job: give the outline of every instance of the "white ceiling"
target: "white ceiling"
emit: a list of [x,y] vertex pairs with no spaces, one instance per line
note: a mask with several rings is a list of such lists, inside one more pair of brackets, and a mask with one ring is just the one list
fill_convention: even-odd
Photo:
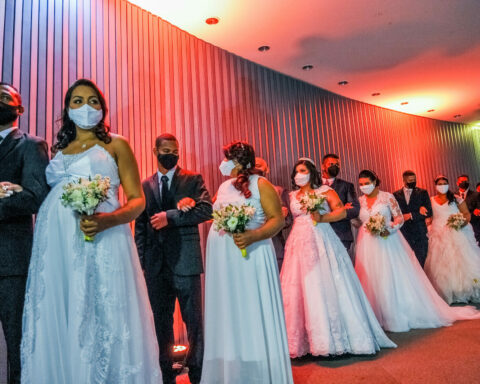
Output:
[[[129,0],[203,40],[257,63],[341,95],[354,99],[400,111],[443,120],[480,124],[480,0]],[[204,20],[214,16],[221,20],[217,25],[207,25]],[[272,48],[263,54],[256,48],[266,44]],[[309,71],[302,70],[302,66],[310,64],[315,67]],[[341,86],[337,82],[347,80],[349,85]],[[378,91],[380,96],[371,96]]]

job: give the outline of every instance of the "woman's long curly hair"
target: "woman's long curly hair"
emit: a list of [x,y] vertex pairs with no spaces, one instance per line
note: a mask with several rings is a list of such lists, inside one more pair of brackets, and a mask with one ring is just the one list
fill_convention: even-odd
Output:
[[236,141],[226,145],[223,149],[226,160],[232,160],[241,165],[241,170],[239,170],[237,177],[233,185],[238,190],[247,198],[250,198],[252,194],[249,188],[249,176],[253,174],[262,174],[259,170],[255,168],[255,152],[253,147],[246,142]]
[[69,117],[68,112],[70,105],[70,103],[74,89],[79,86],[87,86],[93,89],[97,95],[103,112],[103,116],[102,119],[94,129],[93,127],[94,132],[98,139],[107,144],[111,142],[110,127],[104,123],[108,111],[105,99],[102,93],[94,82],[88,79],[79,79],[72,84],[65,94],[64,103],[64,108],[62,112],[62,117],[57,121],[61,126],[61,127],[57,134],[57,141],[53,146],[52,151],[56,152],[65,148],[76,138],[76,127],[73,121]]
[[[449,205],[455,202],[455,197],[454,193],[450,190],[448,190],[446,194],[447,200]],[[447,177],[443,175],[439,175],[434,179],[435,185],[438,185],[439,180],[443,180],[447,182],[448,185],[449,183],[449,181]]]
[[308,159],[301,158],[297,161],[294,166],[291,175],[292,189],[297,191],[300,187],[295,183],[295,177],[297,173],[297,166],[301,164],[305,165],[308,170],[310,174],[310,178],[309,182],[312,189],[318,189],[322,184],[322,180],[320,175],[314,163]]

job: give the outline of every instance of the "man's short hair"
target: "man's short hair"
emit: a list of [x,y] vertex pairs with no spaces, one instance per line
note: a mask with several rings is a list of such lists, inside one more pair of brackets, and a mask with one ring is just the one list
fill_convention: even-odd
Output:
[[163,141],[174,141],[178,142],[177,138],[172,134],[168,133],[164,133],[162,134],[156,138],[155,143],[155,147],[157,148],[161,146]]
[[411,176],[416,176],[415,172],[411,170],[407,170],[403,172],[402,177],[405,178]]
[[322,163],[324,163],[326,159],[331,158],[339,160],[339,156],[335,154],[331,153],[324,155],[322,159]]
[[468,179],[466,180],[469,180],[469,176],[466,174],[462,174],[458,176],[457,179],[458,181],[458,179],[464,177]]
[[20,105],[22,105],[22,99],[19,91],[16,87],[9,83],[5,82],[0,82],[0,86],[7,86],[11,88],[16,92],[18,99]]

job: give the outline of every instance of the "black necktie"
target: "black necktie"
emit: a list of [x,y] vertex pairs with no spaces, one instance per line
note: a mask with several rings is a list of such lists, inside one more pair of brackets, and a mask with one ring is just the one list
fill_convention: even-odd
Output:
[[168,202],[168,177],[164,175],[164,176],[161,177],[162,186],[161,184],[161,197],[163,209],[165,209],[166,210]]

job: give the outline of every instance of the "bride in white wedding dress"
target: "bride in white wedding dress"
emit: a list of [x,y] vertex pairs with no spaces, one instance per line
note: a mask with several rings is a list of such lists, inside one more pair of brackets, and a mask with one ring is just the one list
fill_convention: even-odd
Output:
[[[135,158],[127,142],[118,136],[111,137],[103,122],[106,114],[105,99],[94,83],[81,79],[74,83],[66,93],[63,126],[58,135],[55,149],[59,151],[46,170],[47,180],[52,189],[40,209],[36,223],[33,249],[27,284],[23,324],[23,335],[21,348],[22,366],[22,383],[74,384],[99,383],[117,384],[121,383],[150,384],[162,382],[154,324],[144,279],[130,229],[128,225],[144,208],[144,200]],[[94,216],[80,218],[70,208],[62,206],[60,198],[65,184],[81,177],[86,178],[97,174],[110,177],[111,183],[107,201],[101,203]],[[127,197],[127,203],[121,207],[117,197],[118,188],[121,184]],[[86,242],[83,235],[95,236],[94,242]]]

